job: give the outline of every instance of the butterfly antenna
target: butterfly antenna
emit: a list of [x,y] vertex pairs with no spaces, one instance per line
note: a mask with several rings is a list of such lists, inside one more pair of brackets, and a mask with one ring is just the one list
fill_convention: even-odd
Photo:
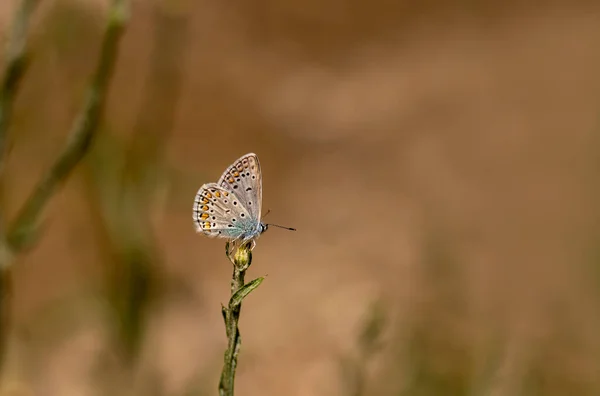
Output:
[[273,224],[266,224],[269,226],[273,226],[284,229],[293,231],[297,231],[296,230],[295,228],[287,227],[279,225]]
[[261,220],[265,218],[270,212],[270,209],[268,209],[264,215],[263,215]]

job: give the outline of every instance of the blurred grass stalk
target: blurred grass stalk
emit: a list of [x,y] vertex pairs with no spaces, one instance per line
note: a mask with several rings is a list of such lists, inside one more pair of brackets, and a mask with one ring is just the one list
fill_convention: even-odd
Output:
[[[165,178],[167,145],[174,123],[184,75],[185,55],[188,51],[189,19],[187,7],[172,7],[171,2],[166,0],[152,4],[153,47],[149,62],[149,70],[144,83],[142,100],[130,140],[126,141],[117,134],[104,133],[89,162],[88,200],[97,219],[94,224],[99,232],[107,269],[105,281],[106,296],[110,309],[109,325],[112,333],[112,351],[118,354],[116,366],[105,361],[103,366],[110,371],[101,374],[114,378],[111,374],[119,375],[120,385],[113,381],[104,381],[110,389],[105,390],[110,393],[117,392],[148,394],[160,394],[160,379],[154,376],[154,368],[149,366],[147,375],[141,375],[140,355],[144,345],[150,310],[161,302],[165,289],[160,244],[154,232],[162,212],[162,201],[167,187]],[[140,377],[140,386],[145,389],[127,390]]]
[[26,51],[27,35],[32,14],[41,0],[22,0],[15,16],[13,24],[9,35],[9,39],[6,51],[4,73],[0,94],[0,179],[1,181],[5,165],[4,160],[7,148],[7,131],[9,127],[12,114],[14,99],[18,89],[19,84],[26,70],[28,64]]
[[366,395],[368,375],[368,366],[373,360],[375,356],[383,347],[383,331],[386,325],[387,314],[384,307],[384,301],[380,299],[373,302],[369,308],[367,315],[363,321],[363,325],[359,336],[356,341],[357,351],[356,355],[344,357],[341,361],[342,379],[342,384],[344,388],[343,394],[349,396],[362,396]]
[[407,341],[403,358],[407,360],[409,370],[406,383],[402,385],[401,395],[428,394],[434,395],[465,396],[471,395],[470,387],[473,375],[473,349],[464,333],[463,323],[468,320],[470,307],[464,267],[458,258],[450,234],[444,231],[441,226],[433,225],[425,235],[423,260],[420,264],[422,280],[419,285],[426,297],[414,307],[415,320],[408,330]]
[[27,35],[32,14],[40,0],[22,0],[14,19],[9,35],[6,51],[4,73],[0,90],[0,210],[0,349],[0,374],[3,370],[5,360],[10,314],[10,298],[12,294],[11,269],[12,253],[6,239],[6,226],[4,216],[4,182],[5,160],[7,148],[7,132],[10,124],[15,96],[27,66],[27,56],[26,51]]
[[[16,217],[5,230],[4,221],[0,221],[0,254],[0,264],[2,271],[2,287],[0,294],[2,311],[2,321],[0,329],[0,369],[5,359],[5,347],[8,330],[8,317],[10,274],[15,255],[31,247],[37,238],[40,218],[44,208],[59,186],[64,183],[72,171],[89,150],[103,113],[105,98],[118,54],[119,44],[128,16],[128,0],[113,0],[111,5],[96,67],[89,84],[83,106],[73,123],[63,150],[35,186],[33,191],[18,212]],[[7,132],[9,128],[14,100],[17,94],[19,84],[26,70],[26,40],[29,22],[39,0],[23,0],[16,14],[9,40],[5,71],[0,94],[0,184],[2,184],[7,136]]]

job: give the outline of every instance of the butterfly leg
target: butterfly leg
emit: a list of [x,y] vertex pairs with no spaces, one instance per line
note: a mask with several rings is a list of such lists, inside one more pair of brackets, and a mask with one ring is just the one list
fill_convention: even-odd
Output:
[[256,247],[256,241],[253,239],[243,239],[245,240],[240,240],[239,247],[246,246],[247,246],[247,249],[251,251]]
[[237,250],[237,242],[236,240],[232,240],[228,242],[227,249],[227,256],[231,258],[232,258],[233,253]]

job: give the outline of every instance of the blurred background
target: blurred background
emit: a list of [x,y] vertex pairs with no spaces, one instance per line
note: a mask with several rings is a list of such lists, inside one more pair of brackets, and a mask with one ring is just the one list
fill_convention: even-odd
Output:
[[[259,154],[264,176],[263,208],[272,210],[267,221],[298,228],[295,233],[272,228],[259,241],[247,279],[269,274],[267,279],[244,303],[240,324],[242,341],[235,395],[464,396],[599,395],[600,389],[600,3],[593,1],[326,0],[252,1],[135,0],[123,40],[100,131],[89,154],[45,209],[40,236],[14,263],[7,348],[3,357],[1,395],[216,395],[226,339],[219,305],[228,301],[231,266],[224,254],[224,243],[195,234],[191,216],[194,194],[203,183],[216,181],[229,164],[248,151]],[[95,64],[109,4],[109,0],[40,0],[27,40],[32,60],[17,97],[10,131],[2,211],[13,218],[36,182],[60,152]],[[0,3],[0,30],[5,43],[18,1]]]

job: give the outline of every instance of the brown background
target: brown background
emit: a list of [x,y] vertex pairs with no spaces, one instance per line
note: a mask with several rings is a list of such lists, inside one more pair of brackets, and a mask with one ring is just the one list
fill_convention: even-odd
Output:
[[[591,395],[600,393],[599,173],[600,131],[600,5],[596,2],[315,0],[269,1],[138,1],[134,1],[101,133],[93,152],[47,208],[39,243],[17,261],[14,275],[13,328],[3,388],[11,395],[99,395],[98,388],[115,385],[108,394],[128,394],[131,385],[139,394],[215,394],[225,338],[219,303],[227,301],[231,268],[223,254],[223,243],[195,234],[191,219],[192,198],[200,185],[217,179],[228,164],[247,151],[259,154],[264,174],[264,208],[272,209],[267,221],[297,227],[296,234],[272,228],[259,240],[249,277],[268,274],[267,280],[245,302],[240,325],[243,339],[236,395],[350,395],[340,368],[342,358],[357,355],[357,338],[373,300],[383,299],[386,315],[382,349],[365,365],[368,395]],[[30,40],[33,59],[15,108],[5,210],[12,215],[59,150],[83,96],[86,79],[93,68],[108,1],[44,0],[36,13]],[[89,169],[110,170],[118,147],[136,141],[148,157],[144,215],[125,220],[151,232],[149,253],[161,285],[145,321],[138,361],[129,372],[116,370],[119,352],[109,340],[112,321],[106,301],[107,269],[116,262],[107,251],[94,196],[110,188],[91,179]],[[0,5],[3,38],[16,1]]]

